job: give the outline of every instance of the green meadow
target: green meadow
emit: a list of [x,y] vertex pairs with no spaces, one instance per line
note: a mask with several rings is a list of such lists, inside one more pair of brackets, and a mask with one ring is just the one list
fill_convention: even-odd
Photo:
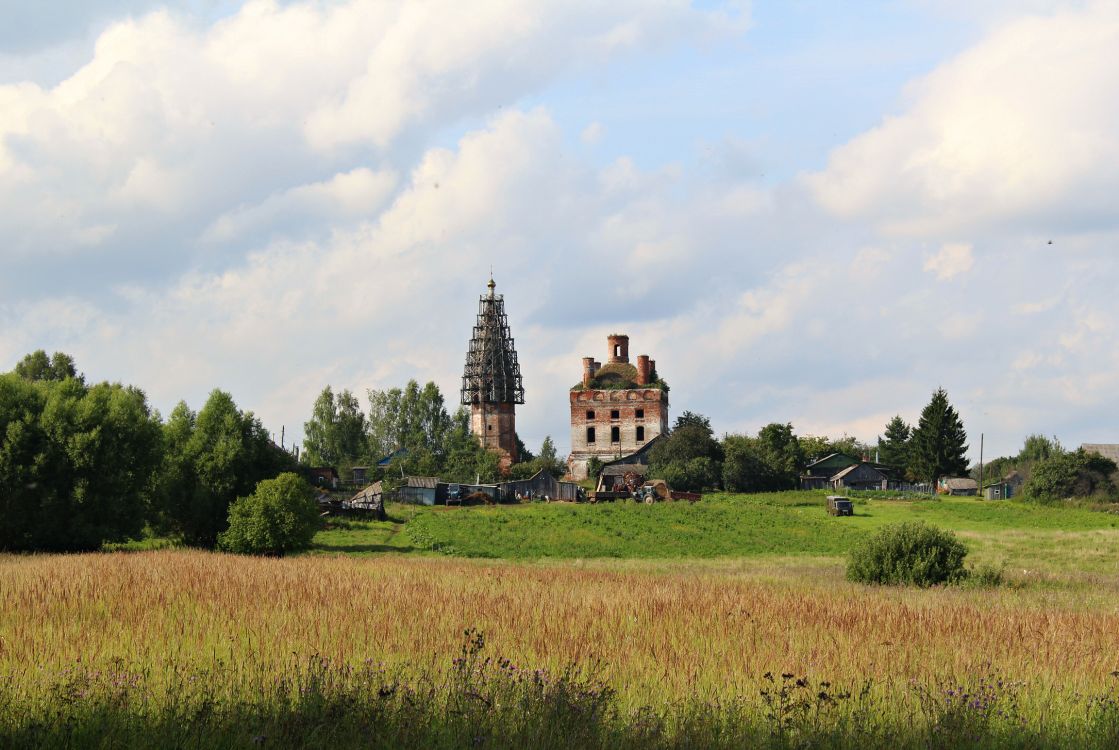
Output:
[[313,553],[370,554],[388,552],[518,560],[615,558],[676,559],[794,557],[841,558],[862,538],[885,524],[917,519],[956,532],[970,548],[969,561],[1005,564],[1010,571],[1073,572],[1103,574],[1119,573],[1119,514],[1086,509],[1011,501],[989,501],[972,498],[893,498],[885,493],[856,498],[854,517],[835,518],[824,512],[824,492],[787,492],[752,495],[708,494],[698,503],[677,502],[648,505],[632,502],[598,504],[536,503],[512,506],[436,507],[390,505],[388,522],[341,521],[316,536]]

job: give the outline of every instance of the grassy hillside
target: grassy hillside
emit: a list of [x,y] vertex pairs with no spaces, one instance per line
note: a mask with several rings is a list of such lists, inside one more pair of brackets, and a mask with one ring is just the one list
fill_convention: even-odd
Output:
[[1060,569],[1066,567],[1097,573],[1119,573],[1119,563],[1112,551],[1119,540],[1119,515],[1072,508],[954,498],[901,501],[883,498],[856,500],[856,516],[836,519],[825,514],[823,492],[791,492],[754,495],[712,494],[697,504],[677,503],[640,504],[629,502],[594,505],[552,504],[456,508],[422,508],[399,506],[390,509],[391,522],[348,524],[346,528],[323,532],[316,538],[316,552],[433,552],[470,557],[517,559],[630,558],[708,558],[746,556],[842,556],[861,538],[886,523],[919,519],[959,533],[973,551],[973,557],[1025,568]]

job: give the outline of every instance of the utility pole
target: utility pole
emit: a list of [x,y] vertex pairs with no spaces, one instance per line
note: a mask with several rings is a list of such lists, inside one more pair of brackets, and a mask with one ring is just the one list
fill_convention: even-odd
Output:
[[983,460],[984,446],[984,434],[981,433],[980,467],[979,495],[983,496],[984,489],[983,487],[985,476],[985,468]]

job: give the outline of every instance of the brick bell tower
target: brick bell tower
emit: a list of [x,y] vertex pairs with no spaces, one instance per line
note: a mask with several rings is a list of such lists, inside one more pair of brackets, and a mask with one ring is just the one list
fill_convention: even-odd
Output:
[[502,471],[506,471],[518,459],[516,443],[515,416],[515,404],[524,404],[524,390],[517,355],[505,312],[503,296],[494,294],[496,285],[491,277],[488,286],[488,293],[480,296],[478,313],[467,353],[461,392],[461,403],[471,407],[471,431],[486,449],[496,452],[500,455]]

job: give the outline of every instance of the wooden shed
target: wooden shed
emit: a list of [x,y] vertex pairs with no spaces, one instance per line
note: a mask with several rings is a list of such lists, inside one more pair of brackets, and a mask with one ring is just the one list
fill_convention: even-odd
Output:
[[326,466],[321,467],[312,467],[308,470],[310,483],[315,486],[322,487],[337,488],[339,480],[339,476],[337,471],[334,467]]
[[376,482],[366,487],[355,494],[344,504],[345,508],[354,511],[372,513],[378,520],[385,520],[387,516],[384,508],[382,482]]
[[528,479],[504,482],[499,485],[507,499],[515,499],[518,495],[522,498],[541,498],[546,497],[552,500],[566,500],[573,501],[577,500],[578,484],[557,480],[554,476],[542,469]]
[[978,494],[979,490],[978,482],[973,479],[965,477],[942,477],[938,480],[937,489],[940,494],[944,494],[952,496],[974,496]]

